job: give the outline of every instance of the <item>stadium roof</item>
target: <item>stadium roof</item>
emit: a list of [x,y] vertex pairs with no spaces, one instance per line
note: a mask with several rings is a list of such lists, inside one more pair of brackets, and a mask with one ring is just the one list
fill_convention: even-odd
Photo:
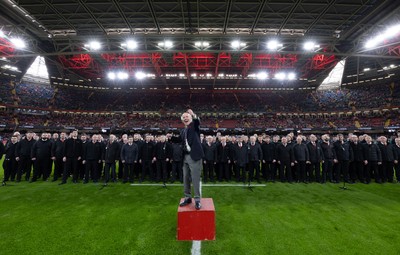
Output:
[[[178,86],[186,88],[203,87],[209,88],[222,87],[241,87],[280,86],[284,82],[296,87],[318,86],[340,60],[347,58],[343,82],[353,82],[369,75],[363,70],[369,67],[371,79],[378,76],[389,76],[399,71],[400,45],[399,34],[372,49],[365,49],[365,42],[389,26],[400,22],[400,6],[398,1],[358,0],[302,0],[216,1],[184,0],[174,1],[124,1],[80,0],[76,1],[54,0],[33,1],[29,0],[7,0],[1,2],[0,30],[6,35],[0,38],[0,60],[11,66],[18,66],[21,77],[38,55],[45,56],[50,77],[81,81],[99,86],[119,82],[107,80],[107,73],[111,71],[129,73],[129,83],[162,88]],[[10,38],[17,37],[27,40],[27,48],[18,51],[10,42]],[[284,81],[272,78],[279,72],[294,72],[296,77],[295,81]],[[311,40],[317,45],[310,51],[305,51],[302,44]],[[268,49],[267,44],[271,40],[278,40],[275,51]],[[99,41],[101,49],[95,50],[88,45],[92,41]],[[136,49],[127,49],[126,40],[134,40]],[[134,78],[139,73],[148,74],[148,79],[138,80]],[[268,79],[258,80],[260,71],[266,73]]]

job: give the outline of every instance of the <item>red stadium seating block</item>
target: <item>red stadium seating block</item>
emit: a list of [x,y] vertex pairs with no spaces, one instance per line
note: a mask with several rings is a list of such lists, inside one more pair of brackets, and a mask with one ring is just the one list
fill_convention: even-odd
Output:
[[[194,201],[192,198],[192,204],[182,207],[178,207],[178,213],[177,236],[177,240],[186,241],[190,241],[194,240],[198,241],[209,240],[215,240],[215,210],[213,200],[210,198],[201,198],[202,209],[196,211]],[[181,203],[184,199],[183,197]]]

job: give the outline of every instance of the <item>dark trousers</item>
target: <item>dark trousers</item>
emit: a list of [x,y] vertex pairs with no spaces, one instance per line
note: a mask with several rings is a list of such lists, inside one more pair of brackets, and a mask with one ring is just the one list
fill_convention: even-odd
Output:
[[18,168],[17,177],[17,181],[20,181],[23,174],[27,174],[25,176],[26,181],[27,179],[28,181],[31,175],[32,167],[33,164],[31,158],[26,156],[20,156],[20,160],[18,162]]
[[360,182],[364,182],[365,178],[364,173],[364,162],[362,161],[355,161],[351,163],[350,177],[352,181],[355,181],[357,178]]
[[329,181],[333,181],[333,160],[328,160],[330,159],[326,160],[325,160],[323,164],[322,169],[321,183],[325,183],[327,180],[328,177]]
[[71,172],[73,176],[73,181],[78,181],[80,173],[79,175],[78,162],[79,164],[79,162],[77,158],[67,158],[65,163],[64,168],[62,179],[63,182],[66,182]]
[[140,163],[138,162],[136,163],[134,163],[134,172],[135,178],[139,179],[139,178],[141,171],[142,167]]
[[17,168],[17,161],[14,159],[4,159],[3,165],[4,173],[4,179],[5,183],[7,181],[11,178],[11,180],[14,180],[16,174]]
[[203,162],[203,178],[204,182],[208,182],[208,180],[211,180],[209,181],[214,182],[214,161],[207,161],[207,160]]
[[50,167],[49,169],[50,163],[50,156],[49,158],[37,159],[36,160],[34,164],[34,170],[33,174],[32,181],[36,181],[41,175],[43,178],[43,180],[47,180],[49,178],[51,171]]
[[394,173],[393,169],[394,165],[394,162],[386,161],[382,161],[382,165],[380,167],[380,173],[382,181],[383,182],[388,182],[386,181],[393,182],[393,177]]
[[393,166],[395,167],[396,179],[399,183],[400,181],[400,162],[399,162]]
[[364,174],[367,184],[371,182],[371,175],[373,175],[375,179],[376,182],[381,182],[380,176],[379,174],[377,161],[368,161],[368,163],[364,169],[365,169]]
[[218,181],[222,181],[224,178],[227,182],[228,181],[230,180],[229,169],[229,164],[226,162],[221,162],[220,164],[219,162],[218,175]]
[[172,161],[172,171],[171,182],[173,182],[178,178],[180,182],[183,182],[183,168],[182,161]]
[[98,175],[97,175],[100,180],[103,176],[103,170],[104,166],[103,162],[99,162],[101,163],[98,163],[97,168]]
[[254,175],[254,169],[255,171],[255,177],[256,181],[260,182],[260,161],[249,161],[249,165],[248,163],[249,169],[249,181],[253,181]]
[[306,162],[304,161],[298,161],[296,165],[297,167],[297,180],[300,182],[305,182],[306,180]]
[[79,176],[81,179],[85,179],[84,178],[86,171],[86,164],[85,166],[82,162],[82,160],[79,160],[77,164]]
[[274,165],[272,162],[273,161],[267,161],[264,163],[262,163],[262,170],[263,178],[267,181],[273,181],[275,180]]
[[61,176],[63,172],[64,163],[62,159],[62,157],[60,158],[56,158],[54,162],[54,173],[53,180],[56,180],[61,177]]
[[285,182],[286,181],[291,182],[293,181],[292,176],[292,171],[291,162],[289,161],[282,161],[280,162],[279,175],[281,182]]
[[247,166],[245,164],[243,165],[236,164],[235,167],[235,173],[236,181],[239,182],[239,181],[244,182],[246,181],[246,174]]
[[167,181],[168,177],[167,166],[167,161],[166,163],[165,159],[161,159],[156,161],[156,170],[157,168],[156,181],[158,182],[162,180],[165,183]]
[[85,182],[88,182],[90,178],[94,181],[92,182],[97,182],[99,177],[98,174],[98,161],[96,160],[86,160],[85,165],[86,165],[85,172],[85,178],[84,176]]
[[126,182],[133,182],[134,176],[134,163],[126,163],[124,164],[124,168],[123,181]]
[[118,169],[118,174],[117,172],[118,178],[119,179],[123,179],[124,167],[124,162],[123,164],[121,160],[119,160]]
[[308,165],[307,169],[308,175],[307,180],[310,182],[315,180],[316,182],[320,182],[321,180],[321,166],[320,162],[310,162],[312,163]]
[[147,161],[142,161],[142,173],[141,180],[142,182],[145,178],[147,174],[148,175],[150,180],[153,181],[155,181],[155,178],[153,170],[152,161],[150,160],[145,160]]
[[337,176],[335,176],[335,179],[338,183],[340,180],[340,174],[342,174],[344,179],[344,181],[348,182],[350,181],[349,170],[349,161],[347,160],[340,160],[337,164]]
[[110,180],[110,170],[111,172],[111,177],[112,181],[116,181],[117,178],[116,173],[116,163],[114,162],[110,163],[105,163],[104,170],[104,179],[105,183],[108,183]]

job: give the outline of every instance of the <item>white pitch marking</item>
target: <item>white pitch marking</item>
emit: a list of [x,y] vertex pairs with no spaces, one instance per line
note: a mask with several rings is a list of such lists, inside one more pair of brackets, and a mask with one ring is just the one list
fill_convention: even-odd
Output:
[[[209,187],[247,187],[247,184],[243,185],[244,184],[202,184],[200,187],[200,191],[201,193],[201,188],[202,186]],[[132,186],[163,186],[165,185],[163,184],[137,184],[133,183],[135,184],[129,184]],[[251,187],[266,187],[266,185],[264,184],[252,184]],[[183,184],[166,184],[165,186],[183,186]]]
[[[194,241],[192,242],[191,255],[201,255],[201,241]],[[200,195],[200,197],[202,197],[202,183],[200,179],[199,189]]]
[[191,255],[201,255],[201,241],[194,241],[192,242]]

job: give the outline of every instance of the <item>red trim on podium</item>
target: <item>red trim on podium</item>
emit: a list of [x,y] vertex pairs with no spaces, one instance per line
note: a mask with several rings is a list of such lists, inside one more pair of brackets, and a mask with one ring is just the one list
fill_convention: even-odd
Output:
[[[199,211],[195,209],[195,203],[193,198],[192,203],[186,206],[182,207],[178,207],[177,237],[177,240],[185,241],[192,241],[215,240],[215,210],[213,200],[210,198],[202,198],[201,201],[202,207]],[[181,202],[185,199],[183,198],[179,201]]]

